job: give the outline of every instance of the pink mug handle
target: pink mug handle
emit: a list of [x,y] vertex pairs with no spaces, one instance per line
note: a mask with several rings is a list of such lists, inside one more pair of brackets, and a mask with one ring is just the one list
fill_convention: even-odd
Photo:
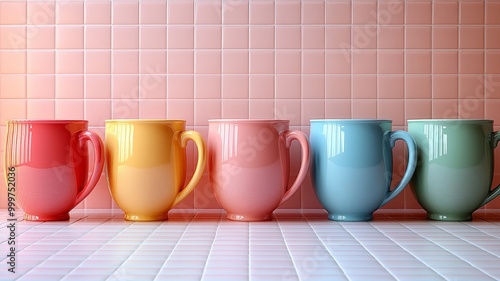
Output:
[[104,148],[103,143],[100,137],[96,133],[89,131],[85,131],[80,134],[79,139],[79,144],[82,145],[84,141],[89,141],[92,143],[94,150],[94,163],[93,170],[88,181],[82,190],[78,193],[73,208],[77,205],[87,197],[95,187],[100,179],[101,175],[104,165]]
[[299,188],[303,182],[306,176],[309,169],[309,143],[304,133],[298,130],[287,130],[282,133],[282,137],[284,137],[285,147],[289,149],[292,141],[297,140],[301,147],[301,165],[297,176],[295,180],[289,189],[285,193],[278,206],[281,205],[289,199]]

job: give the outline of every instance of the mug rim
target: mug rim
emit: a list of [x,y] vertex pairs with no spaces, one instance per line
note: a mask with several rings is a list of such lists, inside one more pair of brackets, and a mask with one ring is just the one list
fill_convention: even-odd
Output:
[[408,124],[413,123],[450,123],[448,122],[455,123],[493,123],[494,121],[490,119],[409,119],[411,120],[407,120]]
[[31,123],[40,124],[57,124],[78,123],[87,123],[90,121],[83,119],[11,119],[6,121],[6,123],[16,123],[27,124]]
[[357,119],[347,118],[345,119],[312,119],[311,118],[310,123],[325,123],[334,122],[339,123],[343,122],[348,123],[381,123],[386,122],[391,123],[394,121],[387,119],[375,119],[363,118]]
[[178,119],[141,119],[136,118],[132,119],[109,119],[105,120],[105,123],[186,123],[186,120]]
[[209,119],[208,122],[211,123],[289,123],[290,121],[291,120],[277,119]]

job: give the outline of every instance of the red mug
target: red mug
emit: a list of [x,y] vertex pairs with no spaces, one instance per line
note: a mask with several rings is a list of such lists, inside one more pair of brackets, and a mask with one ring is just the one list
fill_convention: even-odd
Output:
[[[101,138],[94,132],[88,130],[88,121],[82,120],[9,120],[7,124],[7,130],[5,148],[5,166],[4,170],[7,186],[10,192],[15,190],[15,203],[24,213],[24,220],[41,221],[67,220],[71,210],[90,194],[99,180],[104,166],[104,148]],[[92,173],[88,176],[89,162],[88,140],[92,143],[94,153],[93,168]]]

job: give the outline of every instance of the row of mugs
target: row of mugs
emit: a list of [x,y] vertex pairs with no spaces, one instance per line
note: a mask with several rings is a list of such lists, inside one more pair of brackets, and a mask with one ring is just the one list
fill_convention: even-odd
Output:
[[[248,221],[270,220],[274,210],[290,198],[301,186],[310,167],[314,190],[321,204],[328,212],[328,219],[342,221],[371,221],[374,212],[394,198],[411,182],[412,192],[431,220],[471,220],[473,212],[500,194],[500,186],[491,190],[493,174],[493,151],[500,139],[500,132],[493,132],[493,121],[460,119],[408,120],[408,132],[402,130],[392,131],[392,122],[388,120],[364,119],[311,120],[309,141],[302,131],[289,129],[289,120],[221,119],[209,121],[208,145],[197,131],[186,130],[184,120],[106,120],[104,144],[96,133],[88,130],[88,122],[84,120],[12,120],[7,122],[7,136],[5,144],[5,178],[9,193],[15,190],[15,204],[23,210],[25,219],[44,221],[68,219],[70,211],[92,192],[105,166],[110,194],[115,202],[124,211],[126,220],[147,221],[167,219],[169,210],[193,191],[208,165],[210,182],[217,200],[231,220]],[[399,183],[391,189],[393,175],[392,150],[397,140],[405,141],[407,148],[407,160],[406,169]],[[301,146],[300,167],[294,181],[290,184],[290,145],[295,139]],[[186,181],[186,144],[193,140],[197,149],[197,163],[192,177]],[[89,153],[88,142],[93,146],[93,159]]]

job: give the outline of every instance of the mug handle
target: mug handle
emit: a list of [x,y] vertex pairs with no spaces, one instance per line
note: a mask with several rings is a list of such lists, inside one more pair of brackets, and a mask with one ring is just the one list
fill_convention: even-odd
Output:
[[383,201],[379,207],[381,207],[386,204],[397,196],[409,183],[413,175],[416,168],[417,160],[417,150],[416,143],[412,136],[408,132],[400,130],[396,130],[398,131],[389,132],[389,140],[392,148],[394,147],[397,140],[402,140],[406,143],[408,150],[408,162],[406,170],[400,182],[393,190],[388,193]]
[[[481,207],[488,203],[499,195],[500,195],[500,183],[499,185],[489,192],[485,200],[481,203],[480,207]],[[495,149],[500,141],[500,131],[496,132],[494,132],[492,136],[493,146]]]
[[180,202],[192,192],[194,188],[202,178],[206,164],[206,145],[204,140],[198,132],[190,130],[191,131],[183,131],[180,135],[180,139],[181,145],[184,149],[187,145],[187,142],[190,140],[194,141],[198,151],[198,158],[196,167],[193,175],[191,179],[185,187],[180,191],[176,197],[172,207]]
[[104,166],[104,148],[103,143],[99,135],[91,131],[85,131],[80,134],[79,139],[80,146],[85,141],[89,141],[92,143],[94,150],[94,161],[93,170],[88,181],[83,189],[78,193],[73,208],[77,205],[87,197],[97,184],[101,176]]
[[304,133],[298,130],[289,130],[282,132],[281,136],[284,137],[285,147],[289,149],[292,141],[297,140],[301,146],[301,150],[302,156],[301,165],[297,176],[290,188],[286,191],[278,205],[279,206],[289,199],[299,188],[303,182],[306,176],[309,169],[309,144],[307,139]]

